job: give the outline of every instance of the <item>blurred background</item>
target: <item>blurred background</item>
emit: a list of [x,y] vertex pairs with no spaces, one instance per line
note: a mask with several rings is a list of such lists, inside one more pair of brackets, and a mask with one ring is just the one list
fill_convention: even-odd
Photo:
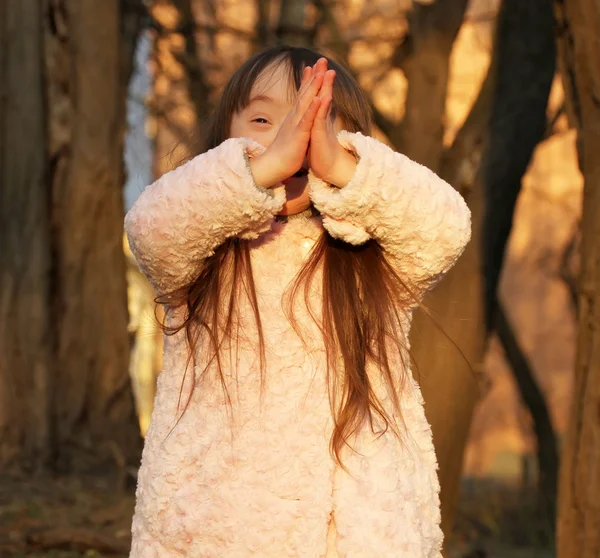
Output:
[[575,558],[600,555],[600,491],[600,163],[595,159],[600,147],[600,0],[103,0],[1,0],[0,17],[0,556],[127,556],[137,470],[161,364],[162,344],[152,289],[139,272],[123,236],[123,216],[147,184],[197,152],[205,124],[229,75],[252,53],[277,43],[314,47],[348,66],[371,100],[378,138],[438,173],[464,195],[473,213],[473,240],[455,268],[425,301],[434,319],[418,313],[410,341],[439,460],[446,556],[456,558],[514,557]]

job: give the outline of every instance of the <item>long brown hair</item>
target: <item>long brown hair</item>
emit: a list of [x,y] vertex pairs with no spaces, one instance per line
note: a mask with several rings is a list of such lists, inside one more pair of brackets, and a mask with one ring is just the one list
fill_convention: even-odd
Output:
[[[334,425],[330,448],[335,459],[342,467],[341,450],[366,422],[372,431],[381,434],[389,429],[400,436],[397,424],[401,416],[398,394],[408,373],[399,312],[403,303],[410,299],[410,290],[392,268],[378,243],[373,239],[360,246],[354,246],[333,238],[324,230],[287,293],[287,313],[296,332],[300,333],[292,311],[296,297],[302,293],[308,306],[310,286],[317,276],[317,270],[322,267],[322,319],[320,325],[327,357],[327,378]],[[171,335],[185,329],[191,358],[194,363],[199,336],[204,333],[212,352],[201,375],[214,363],[227,399],[231,405],[222,366],[222,347],[230,341],[235,342],[235,317],[240,297],[245,295],[252,309],[257,327],[261,383],[265,374],[265,351],[262,324],[253,275],[248,241],[232,237],[215,250],[214,254],[205,260],[195,280],[181,289],[158,298],[157,302],[165,304],[167,319],[170,311],[185,308],[185,314],[180,323],[163,326],[166,333]],[[204,151],[215,148],[228,138],[232,115],[247,106],[253,85],[262,73],[284,64],[290,71],[290,81],[298,90],[304,66],[313,66],[322,55],[310,49],[280,46],[256,54],[236,71],[226,86],[206,136]],[[337,72],[333,95],[333,111],[347,130],[368,135],[372,128],[370,107],[361,89],[345,68],[328,58],[329,67]],[[391,414],[375,393],[373,378],[367,372],[368,362],[381,375],[393,408]],[[394,342],[401,366],[392,369],[390,354],[390,341]],[[188,405],[196,382],[192,382],[192,388],[187,401]]]

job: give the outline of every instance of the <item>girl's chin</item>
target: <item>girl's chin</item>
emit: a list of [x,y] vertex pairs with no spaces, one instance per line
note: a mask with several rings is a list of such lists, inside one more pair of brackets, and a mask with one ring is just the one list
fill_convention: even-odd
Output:
[[308,184],[308,180],[307,176],[301,176],[299,177],[291,177],[283,181],[285,187],[286,195],[288,201],[301,197],[305,194]]
[[310,197],[306,196],[306,198],[299,198],[289,201],[285,203],[282,209],[279,213],[279,215],[288,216],[297,214],[302,212],[308,209],[311,205]]
[[307,177],[293,177],[284,181],[287,200],[282,209],[279,215],[291,215],[299,213],[309,208],[311,204],[308,189],[308,182]]

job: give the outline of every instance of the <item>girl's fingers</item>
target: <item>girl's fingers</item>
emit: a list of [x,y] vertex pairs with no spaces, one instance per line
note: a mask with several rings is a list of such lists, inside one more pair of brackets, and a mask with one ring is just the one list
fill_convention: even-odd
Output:
[[333,86],[336,74],[334,70],[328,70],[325,74],[321,88],[318,96],[322,99],[329,96],[332,96],[333,92]]
[[309,66],[305,66],[303,70],[303,72],[300,86],[298,92],[298,96],[300,96],[305,90],[313,74],[313,69]]
[[306,89],[298,98],[296,102],[296,114],[299,116],[304,114],[307,110],[314,96],[316,96],[322,85],[324,77],[323,73],[316,73],[307,85]]
[[315,125],[319,124],[324,124],[329,114],[332,98],[331,94],[327,95],[329,96],[324,96],[320,97],[321,101],[320,105],[315,118]]
[[311,129],[316,116],[319,110],[321,104],[321,100],[319,97],[313,96],[305,112],[300,120],[298,124],[298,128],[302,131],[310,132]]
[[[321,75],[324,77],[327,70],[327,58],[320,58],[314,66],[305,66],[303,70],[301,84],[297,96],[297,102],[300,106],[296,106],[296,112],[302,114],[305,110],[312,97],[316,95],[320,88],[319,80]],[[314,82],[316,78],[317,83]]]
[[328,63],[327,59],[323,57],[316,62],[316,63],[313,68],[314,68],[315,73],[320,71],[324,73],[327,71]]
[[312,77],[314,78],[318,75],[322,74],[324,76],[327,71],[327,58],[320,58],[314,66],[310,67],[311,66],[305,67],[305,71],[307,67],[308,68]]
[[[303,78],[303,82],[300,87],[297,94],[295,103],[292,109],[292,112],[297,115],[299,119],[305,110],[306,100],[306,96],[308,89],[314,80],[314,75],[310,75],[310,77]],[[306,76],[309,76],[309,72],[307,72]]]
[[[300,120],[304,120],[305,116],[309,114],[314,100],[313,98],[317,96],[323,98],[323,94],[319,93],[323,87],[327,72],[327,58],[320,58],[314,66],[306,66],[303,70],[301,84],[296,99],[296,104],[292,110],[299,124]],[[331,91],[335,71],[332,76],[331,73],[327,79],[329,84],[325,89],[324,94]],[[316,115],[316,110],[315,114],[312,118],[311,123]]]

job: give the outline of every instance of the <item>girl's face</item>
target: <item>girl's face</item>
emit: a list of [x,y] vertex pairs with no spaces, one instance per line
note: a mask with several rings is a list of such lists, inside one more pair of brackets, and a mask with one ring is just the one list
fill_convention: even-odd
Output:
[[[271,69],[267,68],[258,78],[252,88],[248,105],[239,112],[233,114],[230,130],[230,137],[243,137],[253,139],[268,149],[274,140],[282,123],[293,106],[297,92],[291,79],[288,67],[283,63]],[[311,204],[307,184],[308,179],[306,174],[299,176],[293,176],[283,181],[286,191],[287,200],[281,212],[282,215],[292,215],[303,211],[309,208]],[[336,121],[336,131],[342,129],[341,122]]]

